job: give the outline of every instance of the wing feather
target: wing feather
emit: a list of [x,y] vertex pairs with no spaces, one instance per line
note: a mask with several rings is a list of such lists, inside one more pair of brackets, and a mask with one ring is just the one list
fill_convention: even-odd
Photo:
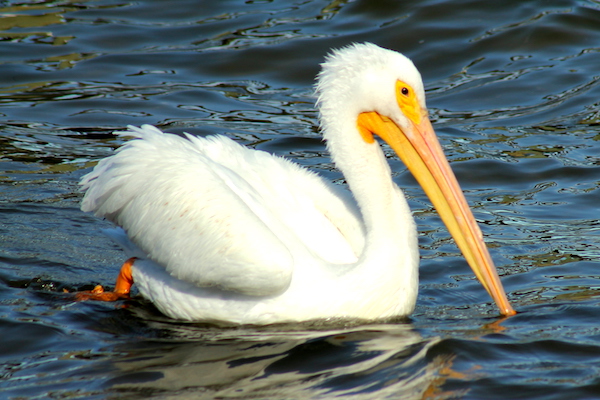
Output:
[[349,197],[340,194],[340,190],[313,174],[288,161],[261,151],[250,150],[223,136],[204,138],[166,134],[152,126],[145,125],[119,134],[134,137],[109,157],[100,161],[93,171],[82,178],[81,184],[86,193],[82,202],[82,209],[108,219],[124,229],[133,243],[176,278],[191,282],[201,287],[215,287],[248,295],[263,296],[279,294],[289,286],[294,268],[294,252],[289,248],[300,241],[316,255],[333,262],[351,262],[356,260],[364,244],[363,231],[358,210]]
[[128,142],[112,156],[101,161],[93,171],[82,179],[82,186],[86,193],[82,203],[82,210],[91,211],[110,220],[125,229],[131,241],[174,276],[203,287],[213,286],[250,295],[271,295],[285,290],[289,284],[293,266],[289,250],[253,212],[248,212],[248,205],[222,181],[236,179],[235,174],[223,166],[216,165],[209,153],[226,152],[233,158],[238,149],[230,143],[210,140],[192,145],[190,141],[175,135],[164,134],[154,127],[145,126],[127,133],[138,138]]

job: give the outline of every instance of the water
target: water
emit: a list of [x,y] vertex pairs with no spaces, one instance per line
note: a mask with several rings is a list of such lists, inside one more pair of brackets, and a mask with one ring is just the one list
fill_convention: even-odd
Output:
[[[0,388],[1,398],[268,398],[579,399],[600,398],[600,242],[597,206],[600,199],[600,1],[331,1],[98,1],[4,1],[0,3]],[[413,59],[423,74],[433,123],[490,246],[509,296],[519,315],[501,320],[420,190],[399,160],[390,159],[396,181],[405,189],[419,226],[422,258],[420,296],[412,319],[381,324],[343,323],[225,329],[201,324],[183,324],[163,317],[140,297],[120,304],[75,303],[62,290],[85,289],[96,283],[112,285],[123,256],[99,231],[110,224],[79,211],[78,179],[122,142],[109,133],[130,124],[152,123],[170,131],[204,135],[222,132],[247,145],[285,156],[334,180],[340,180],[319,138],[311,84],[326,51],[356,41],[369,41],[404,52]]]

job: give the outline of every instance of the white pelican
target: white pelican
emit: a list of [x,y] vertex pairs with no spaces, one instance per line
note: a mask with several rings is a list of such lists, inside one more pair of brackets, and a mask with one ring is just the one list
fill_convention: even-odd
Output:
[[183,320],[224,322],[234,324],[266,324],[328,318],[380,319],[408,315],[414,310],[418,287],[418,251],[416,227],[402,192],[392,180],[389,166],[375,135],[388,143],[422,185],[474,272],[504,315],[514,315],[479,229],[447,161],[428,118],[422,81],[419,73],[408,57],[366,42],[334,51],[324,61],[316,87],[322,132],[335,165],[343,172],[352,194],[288,160],[263,152],[246,148],[221,135],[204,138],[163,133],[149,124],[117,134],[134,137],[113,155],[101,161],[81,182],[85,193],[81,209],[109,219],[124,230],[117,237],[132,258],[123,265],[115,291],[102,293],[102,287],[81,298],[111,300],[126,296],[134,280],[141,293],[169,317]]

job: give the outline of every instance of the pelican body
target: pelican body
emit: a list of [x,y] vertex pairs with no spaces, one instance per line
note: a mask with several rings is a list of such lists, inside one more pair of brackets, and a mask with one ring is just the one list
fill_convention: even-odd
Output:
[[233,324],[264,324],[334,318],[382,319],[409,315],[414,309],[417,296],[419,256],[415,223],[403,194],[391,178],[391,171],[375,135],[390,145],[424,188],[474,272],[504,315],[514,315],[477,225],[440,146],[428,117],[420,74],[408,57],[366,42],[334,51],[324,61],[316,87],[322,132],[332,159],[345,176],[350,192],[283,158],[242,146],[224,136],[199,137],[164,133],[152,126],[132,127],[118,135],[133,137],[113,155],[103,160],[81,181],[85,194],[81,209],[108,219],[120,227],[111,234],[132,258],[117,282],[119,294],[127,294],[133,280],[141,293],[169,317],[183,320],[223,322]]

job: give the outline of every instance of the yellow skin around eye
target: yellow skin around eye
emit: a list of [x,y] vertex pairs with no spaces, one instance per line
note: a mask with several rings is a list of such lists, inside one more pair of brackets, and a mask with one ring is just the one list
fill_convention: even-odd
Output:
[[[405,116],[411,120],[416,126],[421,124],[423,116],[423,110],[422,110],[415,93],[411,86],[402,81],[397,80],[395,85],[396,99],[399,107]],[[374,112],[366,112],[361,114],[358,123],[358,129],[363,139],[367,143],[373,143],[375,139],[372,134],[376,131],[374,127],[377,123],[392,124],[394,123],[387,117]],[[404,88],[408,89],[406,94],[402,93]]]
[[[423,117],[421,107],[419,103],[414,90],[407,84],[399,80],[396,83],[396,99],[400,108],[404,114],[406,116],[416,125],[420,124]],[[408,91],[407,95],[402,93],[403,88],[406,88]]]

